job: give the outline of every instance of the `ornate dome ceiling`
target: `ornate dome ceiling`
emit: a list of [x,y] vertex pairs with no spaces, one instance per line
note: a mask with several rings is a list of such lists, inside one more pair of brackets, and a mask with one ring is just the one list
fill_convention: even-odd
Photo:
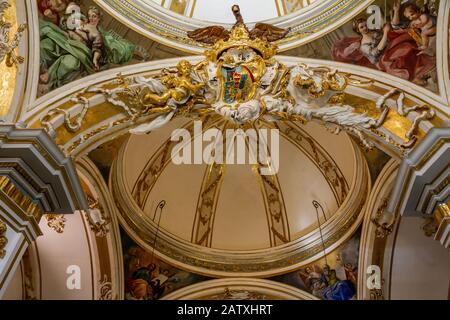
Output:
[[[159,0],[0,0],[0,102],[1,130],[0,229],[0,297],[33,299],[165,299],[312,299],[333,299],[447,298],[446,265],[450,243],[450,216],[448,186],[450,76],[449,41],[450,1],[429,0],[386,1],[380,0]],[[195,121],[201,118],[204,132],[213,126],[221,136],[228,129],[279,129],[280,137],[279,168],[274,175],[262,176],[260,168],[272,170],[271,161],[248,164],[175,164],[170,156],[178,143],[169,139],[174,130],[183,128],[195,145]],[[405,15],[406,10],[426,15],[433,26],[426,33]],[[402,271],[412,264],[417,274],[432,273],[432,277],[412,277]],[[232,4],[240,4],[242,12],[233,28]],[[380,35],[376,54],[363,47]],[[366,285],[370,271],[374,271],[373,286]],[[384,31],[370,30],[376,19]],[[61,195],[68,204],[61,208]],[[357,20],[358,32],[351,28]],[[241,150],[251,144],[243,141]]]
[[[280,131],[280,169],[277,174],[266,176],[259,174],[258,165],[199,164],[195,165],[176,165],[171,160],[171,153],[176,142],[171,141],[170,135],[173,130],[182,127],[193,132],[193,120],[178,118],[168,125],[147,135],[141,136],[132,135],[121,149],[112,174],[111,187],[121,210],[122,224],[131,236],[142,245],[150,249],[158,242],[156,247],[162,257],[168,259],[174,258],[174,253],[181,246],[186,246],[186,250],[179,254],[186,256],[211,254],[214,265],[177,257],[177,263],[188,269],[207,269],[195,271],[211,275],[221,272],[251,272],[260,271],[275,274],[279,271],[277,267],[291,267],[292,262],[302,263],[323,252],[322,235],[327,247],[333,247],[345,239],[345,235],[358,217],[368,181],[365,163],[358,148],[346,134],[333,135],[317,124],[302,125],[291,122],[281,122],[276,124]],[[232,128],[231,124],[222,119],[214,117],[203,123],[203,130],[213,126],[223,130]],[[255,128],[269,128],[266,123],[256,123]],[[235,261],[228,267],[221,265],[221,261]],[[162,200],[166,205],[162,211],[157,207]],[[277,266],[272,265],[273,260],[277,261]],[[246,261],[246,255],[253,256]]]
[[251,27],[256,22],[265,22],[281,28],[291,27],[291,31],[287,37],[278,43],[281,52],[301,45],[316,39],[337,28],[355,16],[371,3],[371,0],[268,0],[260,1],[256,0],[236,1],[177,0],[93,0],[111,15],[145,36],[168,46],[192,53],[202,53],[206,47],[188,38],[185,32],[214,24],[225,26],[229,29],[236,22],[230,9],[233,4],[241,5],[241,11],[245,21]]
[[[247,22],[252,23],[275,18],[289,14],[305,8],[310,9],[313,5],[317,5],[321,0],[232,0],[214,1],[206,0],[151,0],[151,1],[172,12],[188,17],[199,20],[220,23],[234,23],[235,19],[230,10],[231,6],[236,4],[240,6],[241,10],[247,13]],[[141,2],[151,2],[148,0],[141,0]]]

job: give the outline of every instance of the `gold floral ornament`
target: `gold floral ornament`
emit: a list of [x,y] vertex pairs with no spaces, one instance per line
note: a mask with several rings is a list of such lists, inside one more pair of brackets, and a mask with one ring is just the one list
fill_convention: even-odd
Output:
[[5,20],[5,11],[10,7],[9,0],[0,0],[0,64],[5,60],[5,62],[8,67],[12,67],[16,65],[24,63],[24,58],[16,53],[16,50],[19,45],[20,41],[27,26],[24,24],[20,24],[12,40],[10,38],[10,33],[12,25]]
[[[216,26],[203,28],[189,33],[191,38],[211,45],[205,52],[205,59],[196,65],[192,65],[187,61],[181,60],[174,70],[165,69],[158,75],[151,77],[134,76],[130,77],[117,76],[115,89],[97,88],[89,88],[72,99],[82,105],[82,112],[72,118],[67,110],[53,109],[41,121],[52,134],[51,117],[59,112],[65,115],[64,123],[68,130],[73,132],[78,131],[89,108],[89,101],[84,95],[88,93],[102,94],[107,102],[119,107],[128,115],[128,121],[141,123],[143,118],[151,120],[129,131],[134,134],[145,134],[166,124],[174,117],[179,115],[196,117],[211,113],[215,113],[238,125],[245,125],[257,120],[274,121],[283,120],[304,122],[313,120],[321,122],[334,133],[344,130],[357,138],[365,148],[370,148],[374,145],[367,139],[367,135],[383,137],[388,143],[401,139],[407,141],[394,145],[403,150],[412,147],[416,141],[416,134],[421,121],[431,119],[435,113],[427,106],[404,107],[405,94],[396,88],[376,100],[377,116],[371,116],[366,112],[357,111],[353,106],[345,103],[345,91],[349,85],[361,86],[370,84],[352,79],[337,70],[326,67],[313,67],[303,64],[287,66],[276,59],[277,47],[273,42],[284,37],[290,31],[263,24],[257,24],[253,30],[249,31],[243,20],[238,7],[232,6],[237,22],[230,31],[221,29]],[[399,137],[382,127],[390,110],[386,101],[396,98],[396,110],[402,116],[407,116],[412,120],[412,124],[405,137]]]
[[67,220],[64,216],[65,215],[52,214],[48,214],[44,216],[46,217],[48,227],[55,231],[57,233],[62,234],[64,231]]

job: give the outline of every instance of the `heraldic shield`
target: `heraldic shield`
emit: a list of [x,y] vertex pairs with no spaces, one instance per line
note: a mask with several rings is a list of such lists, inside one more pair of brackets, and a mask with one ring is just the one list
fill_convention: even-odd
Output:
[[226,65],[228,66],[222,65],[221,70],[221,78],[222,92],[223,102],[231,104],[237,102],[245,102],[252,98],[254,89],[254,84],[255,80],[253,75],[251,71],[248,67],[244,65],[234,66]]

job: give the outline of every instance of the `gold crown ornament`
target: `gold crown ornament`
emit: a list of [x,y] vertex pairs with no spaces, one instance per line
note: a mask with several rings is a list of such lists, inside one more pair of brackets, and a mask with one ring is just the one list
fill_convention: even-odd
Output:
[[210,50],[206,50],[205,55],[210,61],[217,61],[221,54],[231,48],[243,48],[241,49],[249,48],[253,49],[266,60],[276,55],[278,49],[276,45],[262,38],[256,38],[252,39],[249,32],[247,28],[244,24],[238,24],[232,28],[230,34],[229,39],[222,39],[216,42]]
[[287,36],[291,28],[284,29],[268,24],[258,22],[250,32],[244,22],[238,5],[233,5],[232,10],[237,22],[230,31],[221,26],[211,26],[202,28],[187,32],[187,36],[194,40],[212,47],[205,52],[206,57],[211,61],[215,62],[223,52],[231,48],[250,48],[256,51],[265,60],[269,59],[277,53],[277,46],[271,42],[277,41]]

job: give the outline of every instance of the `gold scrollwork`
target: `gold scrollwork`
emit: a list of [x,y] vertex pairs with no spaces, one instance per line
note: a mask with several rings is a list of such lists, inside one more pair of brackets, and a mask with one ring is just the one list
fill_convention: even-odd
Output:
[[257,292],[253,291],[241,290],[231,290],[227,287],[228,288],[225,288],[223,293],[218,294],[208,297],[208,299],[213,300],[267,300],[267,295]]
[[328,90],[337,91],[342,91],[346,89],[348,81],[347,76],[344,74],[331,69],[327,67],[321,67],[311,68],[304,64],[300,64],[299,67],[302,72],[294,78],[294,85],[307,89],[308,94],[313,98],[319,98],[325,95]]
[[220,186],[223,180],[225,165],[214,163],[208,167],[205,173],[205,178],[202,184],[202,189],[199,195],[196,216],[194,223],[194,226],[192,234],[192,242],[201,245],[208,247],[211,246],[213,223],[216,209]]
[[280,183],[279,182],[277,174],[271,175],[262,175],[260,169],[264,164],[259,163],[253,166],[253,171],[257,178],[260,184],[269,225],[271,246],[275,246],[284,244],[290,242],[291,238],[288,221],[287,212]]
[[21,265],[23,281],[22,283],[23,295],[24,300],[39,300],[38,295],[39,295],[38,290],[39,285],[38,282],[39,280],[33,269],[32,254],[33,250],[31,245],[24,253],[22,258]]
[[371,300],[384,300],[384,294],[382,289],[371,289],[369,292],[370,301]]
[[435,115],[435,111],[428,105],[415,105],[411,107],[406,107],[404,101],[406,96],[405,93],[398,89],[394,88],[384,95],[377,103],[377,107],[380,108],[384,105],[387,99],[397,96],[395,103],[395,108],[399,115],[405,117],[409,115],[410,113],[415,112],[415,115],[412,121],[412,124],[409,129],[405,135],[407,142],[401,145],[405,148],[411,148],[417,141],[416,135],[419,128],[420,123],[424,120],[428,120],[432,119]]
[[384,211],[386,208],[388,204],[388,199],[384,198],[380,206],[378,208],[374,218],[371,219],[372,223],[376,226],[376,230],[375,233],[377,238],[385,238],[390,234],[392,233],[394,227],[395,221],[395,220],[391,222],[381,222],[383,218]]
[[426,218],[425,218],[423,224],[422,222],[421,228],[425,235],[425,236],[430,237],[434,236],[435,235],[437,231],[439,226],[435,218],[433,217],[428,217]]
[[[168,139],[155,153],[148,162],[143,170],[140,174],[132,190],[132,195],[139,207],[144,208],[148,197],[160,175],[164,169],[171,161],[171,152],[178,142]],[[208,116],[204,118],[203,125],[203,129],[205,130],[215,125],[218,125],[221,120],[216,117],[210,117]],[[194,127],[193,122],[191,122],[183,128],[189,131],[190,137],[194,137]]]
[[290,122],[276,121],[276,127],[281,131],[279,132],[297,147],[301,149],[316,165],[328,183],[336,199],[338,206],[341,205],[347,196],[349,187],[344,175],[333,159],[322,146],[303,130],[294,123]]
[[62,234],[64,231],[67,220],[64,216],[65,215],[57,214],[46,214],[45,217],[46,218],[48,227],[49,227],[56,232],[60,234]]
[[5,16],[5,11],[11,6],[8,0],[0,0],[0,64],[4,59],[7,67],[11,67],[16,66],[24,62],[24,58],[16,53],[16,49],[18,48],[20,41],[28,25],[24,24],[19,25],[16,32],[11,41],[10,34],[12,24],[6,21]]
[[102,276],[104,277],[99,282],[99,300],[113,300],[113,295],[112,282],[109,280],[107,275],[106,274]]
[[1,221],[0,222],[0,259],[2,259],[5,257],[6,253],[6,252],[5,248],[8,242],[8,240],[6,237],[7,226],[5,222]]
[[90,194],[86,195],[88,202],[89,210],[84,212],[87,220],[92,231],[95,233],[96,237],[100,238],[104,237],[108,234],[109,230],[109,226],[111,219],[105,215],[103,206],[100,204],[98,199],[94,198],[94,196]]

